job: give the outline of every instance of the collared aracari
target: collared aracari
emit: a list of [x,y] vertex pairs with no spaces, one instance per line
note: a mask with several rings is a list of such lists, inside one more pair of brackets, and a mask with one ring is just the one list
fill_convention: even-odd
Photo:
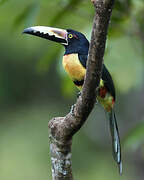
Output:
[[[27,28],[22,32],[29,34],[41,37],[62,44],[65,48],[65,52],[64,54],[62,63],[65,70],[72,80],[78,89],[81,90],[84,82],[84,78],[86,73],[86,66],[89,47],[89,43],[85,36],[81,33],[74,30],[68,29],[67,30],[49,27],[41,26],[35,26],[33,27]],[[112,147],[114,160],[116,161],[119,167],[119,171],[121,175],[122,171],[121,152],[120,140],[114,109],[115,98],[116,100],[115,90],[112,78],[105,65],[103,63],[102,72],[102,76],[100,82],[98,93],[98,97],[97,98],[99,103],[103,106],[109,117],[109,123],[112,140]]]

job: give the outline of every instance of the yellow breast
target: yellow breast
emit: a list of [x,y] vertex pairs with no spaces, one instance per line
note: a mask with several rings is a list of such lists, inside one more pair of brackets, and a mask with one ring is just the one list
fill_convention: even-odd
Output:
[[78,55],[79,54],[67,54],[69,55],[64,55],[63,60],[63,66],[65,70],[68,74],[72,80],[80,80],[84,79],[84,78],[86,71],[86,70],[82,65],[79,60]]

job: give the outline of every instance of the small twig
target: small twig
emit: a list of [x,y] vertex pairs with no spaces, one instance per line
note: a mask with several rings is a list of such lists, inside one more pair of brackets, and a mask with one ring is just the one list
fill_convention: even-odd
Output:
[[97,89],[99,86],[101,75],[104,54],[106,41],[107,32],[111,14],[114,2],[114,0],[91,0],[95,8],[95,14],[94,18],[92,34],[91,39],[87,66],[87,70],[85,80],[83,87],[81,96],[78,98],[74,108],[74,113],[69,113],[64,117],[60,117],[54,118],[49,122],[50,134],[50,146],[52,166],[52,174],[53,180],[73,180],[72,172],[71,155],[71,150],[72,138],[75,133],[79,130],[86,120],[92,110],[94,105],[96,101]]

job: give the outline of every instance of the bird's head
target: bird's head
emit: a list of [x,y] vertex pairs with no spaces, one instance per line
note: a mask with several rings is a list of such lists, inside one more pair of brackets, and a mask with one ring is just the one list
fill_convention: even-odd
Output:
[[33,26],[35,27],[31,27],[24,29],[23,33],[30,34],[32,35],[41,37],[52,41],[57,42],[63,45],[64,45],[66,52],[65,50],[65,54],[76,53],[84,54],[88,53],[89,43],[85,36],[81,33],[74,30],[68,29],[67,30],[56,28],[41,26]]

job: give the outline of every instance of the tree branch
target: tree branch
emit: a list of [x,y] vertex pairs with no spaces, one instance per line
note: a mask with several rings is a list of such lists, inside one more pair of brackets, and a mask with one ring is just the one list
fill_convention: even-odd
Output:
[[114,0],[91,0],[95,8],[95,13],[92,32],[90,45],[88,59],[86,76],[81,95],[78,99],[74,107],[74,113],[69,113],[64,117],[60,117],[54,118],[49,122],[50,134],[50,146],[52,166],[52,174],[53,180],[73,180],[72,172],[71,155],[72,136],[79,130],[86,120],[93,108],[96,101],[97,91],[99,84],[101,76],[102,69],[103,59],[105,48],[107,32],[111,14],[114,2]]

